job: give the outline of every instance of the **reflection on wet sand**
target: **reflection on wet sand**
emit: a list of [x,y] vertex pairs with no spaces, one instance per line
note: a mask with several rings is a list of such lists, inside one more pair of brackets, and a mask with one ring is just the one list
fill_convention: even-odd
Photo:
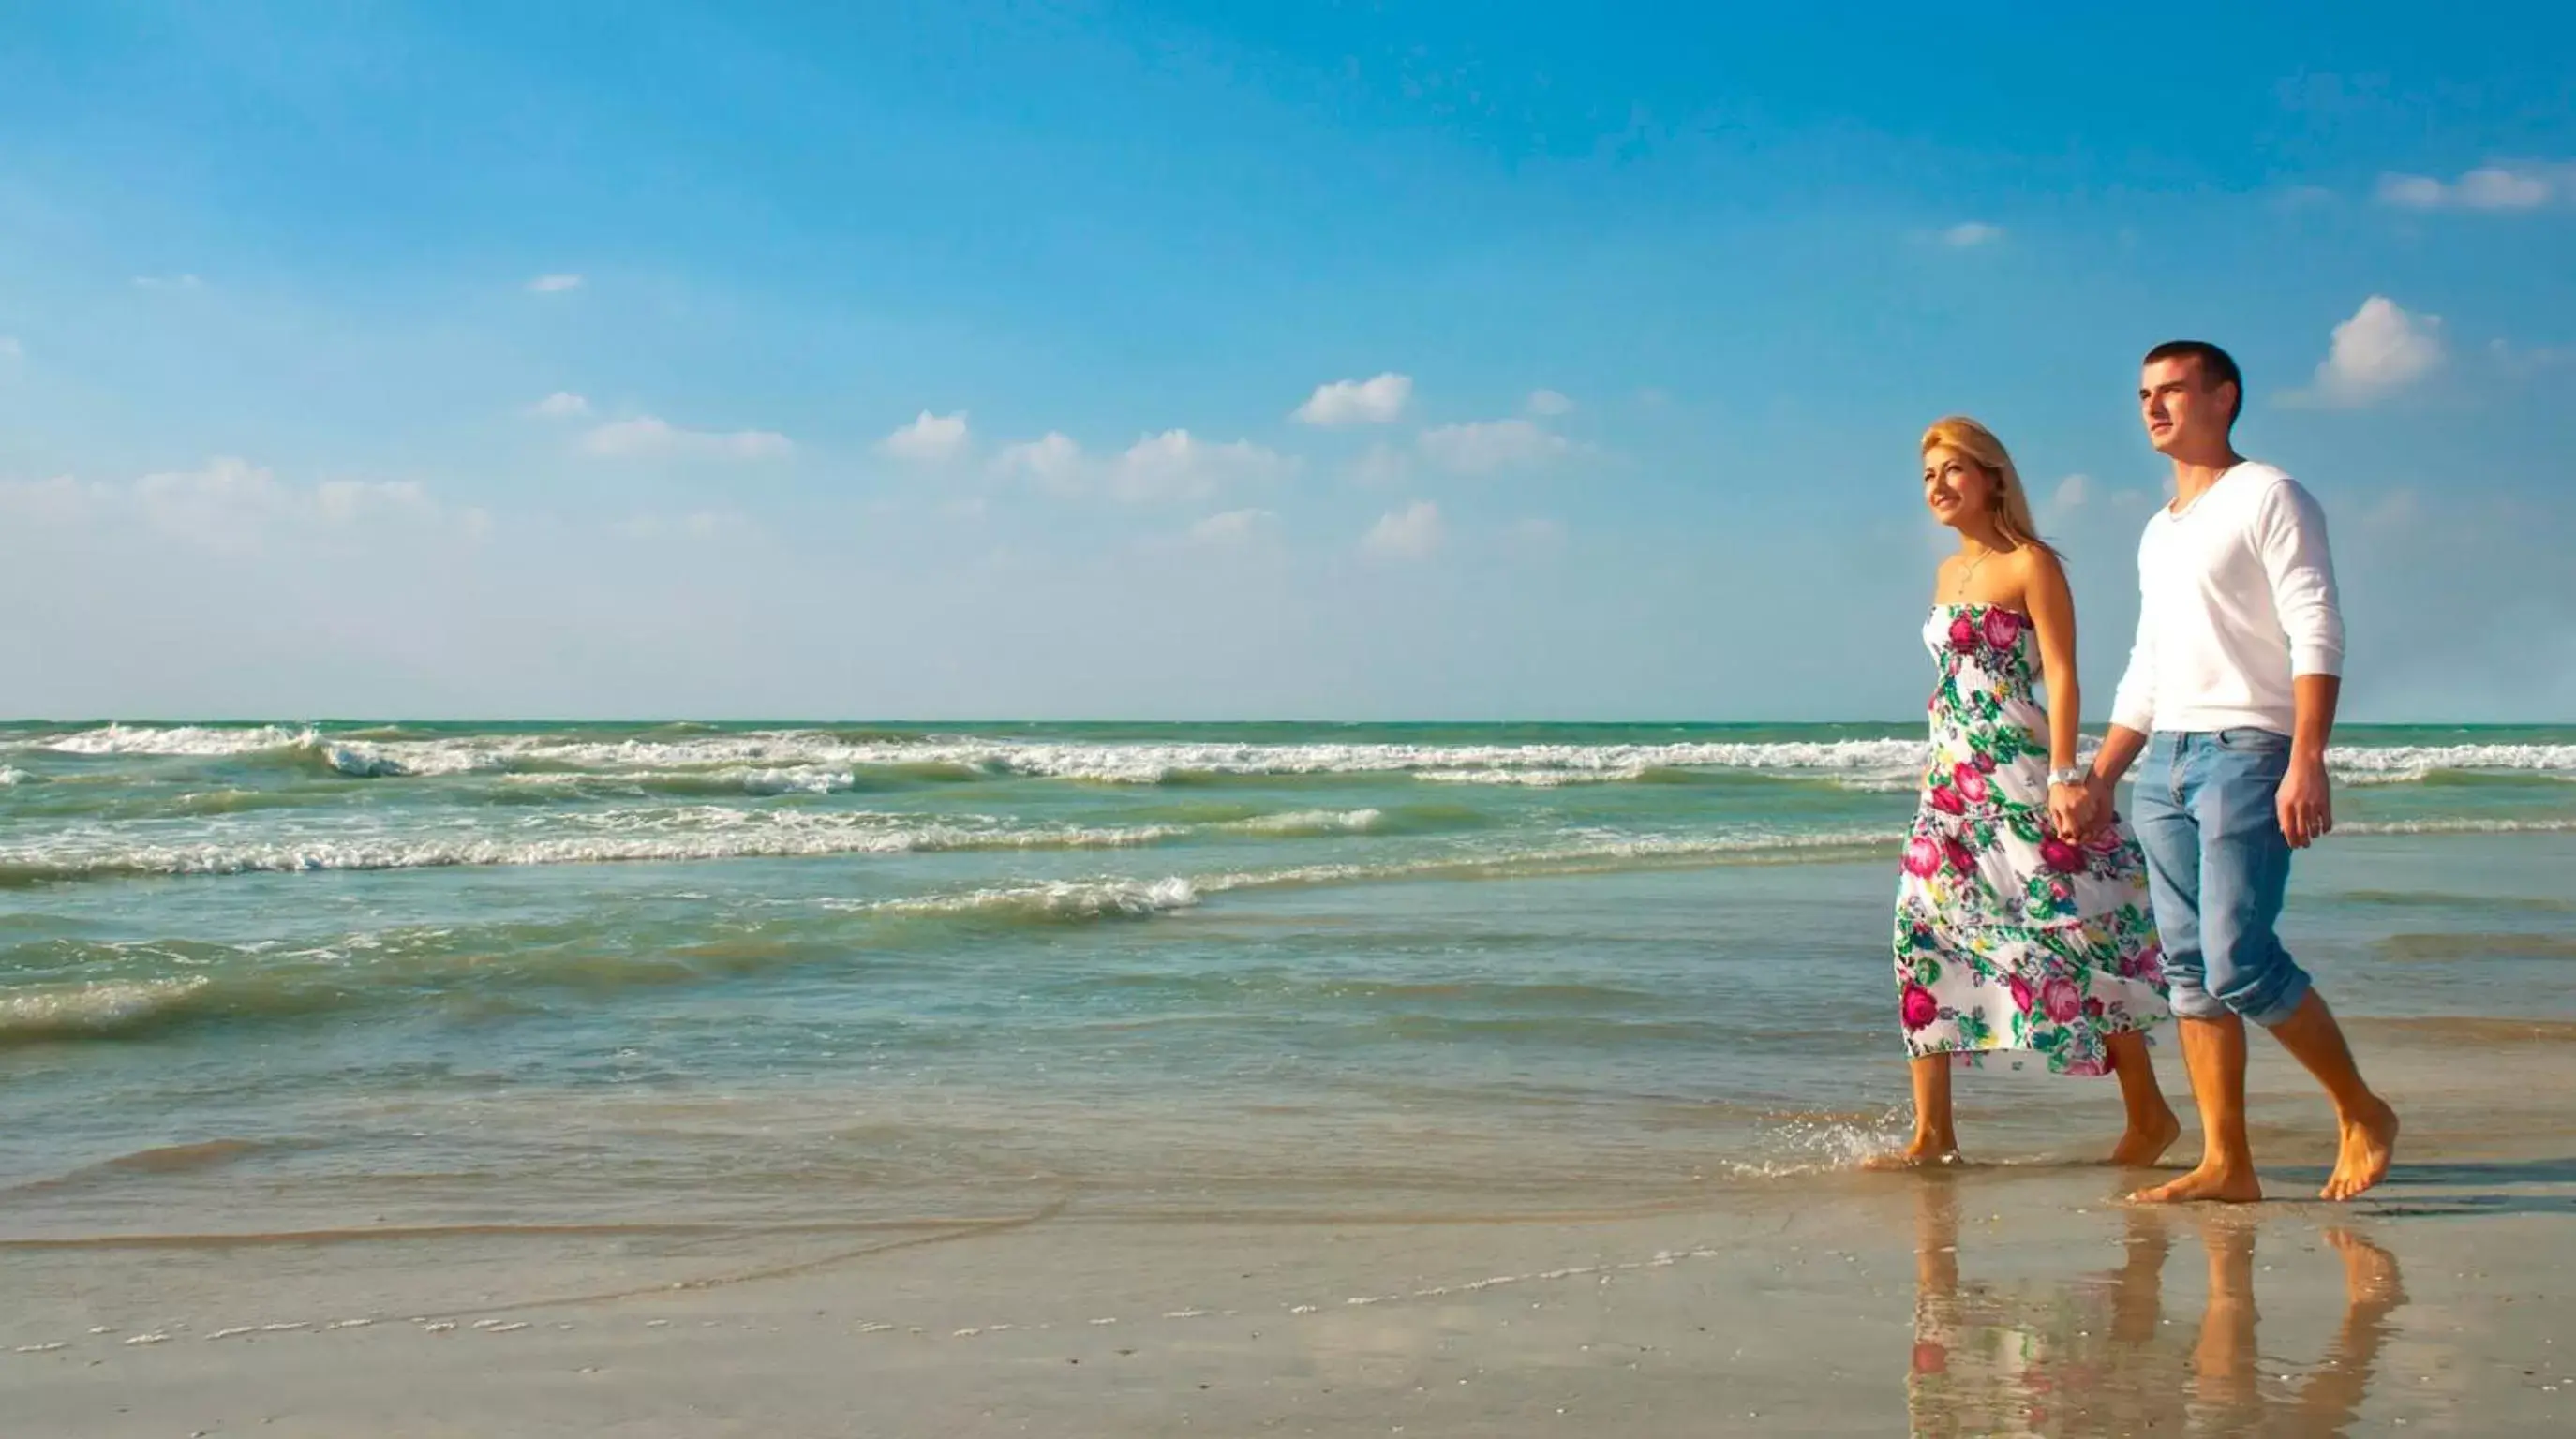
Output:
[[[1959,1194],[1950,1176],[1928,1175],[1918,1192],[1916,1336],[1907,1388],[1913,1434],[1920,1436],[2175,1434],[2337,1436],[2354,1424],[2403,1293],[2395,1258],[2350,1230],[2325,1231],[2345,1270],[2345,1315],[2321,1362],[2300,1378],[2265,1388],[2258,1363],[2255,1270],[2256,1229],[2233,1215],[2179,1218],[2167,1210],[2139,1209],[2128,1214],[2125,1263],[2074,1283],[1961,1280]],[[2207,1297],[2196,1332],[2167,1324],[2162,1280],[2177,1225],[2197,1228],[2208,1266]]]

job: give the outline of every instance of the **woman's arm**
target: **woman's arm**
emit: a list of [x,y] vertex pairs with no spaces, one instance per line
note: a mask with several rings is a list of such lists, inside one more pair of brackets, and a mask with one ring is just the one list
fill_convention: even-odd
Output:
[[[2076,627],[2073,600],[2060,562],[2048,550],[2031,547],[2025,569],[2025,602],[2036,628],[2049,716],[2050,770],[2054,773],[2076,768],[2082,700],[2076,658]],[[2059,834],[2072,839],[2081,833],[2090,792],[2082,785],[2051,785],[2047,804]]]

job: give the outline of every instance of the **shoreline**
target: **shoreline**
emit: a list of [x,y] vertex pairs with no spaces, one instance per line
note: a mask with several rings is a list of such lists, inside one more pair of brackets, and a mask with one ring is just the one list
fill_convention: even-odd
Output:
[[139,1251],[0,1255],[21,1303],[0,1331],[0,1369],[18,1434],[862,1434],[1507,1433],[1899,1432],[1985,1433],[2015,1414],[2036,1433],[2222,1410],[2304,1432],[2544,1433],[2576,1416],[2576,1359],[2551,1342],[2576,1319],[2576,1164],[2559,1158],[2465,1166],[2428,1158],[2351,1207],[2296,1201],[2172,1212],[2112,1202],[2123,1176],[2103,1168],[1989,1166],[1941,1176],[1824,1174],[1734,1191],[1712,1204],[1658,1215],[1481,1223],[1113,1221],[1070,1207],[1005,1223],[852,1236],[774,1236],[718,1254],[706,1236],[403,1239],[366,1251],[263,1246],[176,1256]]

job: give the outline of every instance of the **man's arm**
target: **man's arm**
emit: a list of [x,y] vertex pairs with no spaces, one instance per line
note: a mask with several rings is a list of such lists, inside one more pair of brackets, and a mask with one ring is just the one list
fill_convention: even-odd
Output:
[[2340,677],[2305,673],[2293,680],[2295,716],[2290,763],[2277,795],[2278,818],[2285,836],[2293,848],[2304,848],[2330,831],[2333,825],[2330,786],[2325,757],[2339,701]]
[[2290,648],[2294,713],[2291,757],[2277,797],[2277,817],[2286,839],[2295,848],[2303,848],[2332,830],[2330,783],[2325,758],[2338,706],[2345,636],[2322,510],[2303,488],[2285,480],[2266,498],[2257,543],[2272,589],[2276,612]]
[[2114,811],[2113,796],[2116,785],[2144,748],[2153,725],[2156,676],[2155,614],[2142,582],[2140,612],[2128,663],[2115,692],[2110,725],[2103,744],[2093,759],[2089,790],[2088,832],[2108,822]]
[[2090,833],[2109,823],[2115,812],[2114,796],[2117,783],[2147,745],[2148,735],[2140,730],[2115,722],[2107,730],[2103,744],[2095,754],[2088,784],[2088,812],[2085,828]]

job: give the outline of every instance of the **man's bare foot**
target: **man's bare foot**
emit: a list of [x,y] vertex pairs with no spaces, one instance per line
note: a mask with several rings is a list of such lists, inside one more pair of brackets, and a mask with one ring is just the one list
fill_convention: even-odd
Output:
[[2350,1200],[2378,1184],[2388,1172],[2400,1123],[2394,1110],[2374,1096],[2369,1100],[2372,1107],[2341,1123],[2340,1146],[2337,1164],[2319,1196],[2332,1201]]
[[2142,1129],[2134,1120],[2130,1123],[2111,1155],[2110,1163],[2116,1166],[2139,1168],[2152,1166],[2181,1135],[2180,1121],[2170,1110],[2166,1111]]
[[2395,1257],[2385,1249],[2347,1230],[2327,1229],[2324,1238],[2337,1249],[2346,1267],[2347,1303],[2356,1308],[2392,1309],[2407,1302]]
[[2130,1197],[2135,1202],[2157,1204],[2202,1202],[2246,1203],[2260,1201],[2262,1194],[2258,1177],[2250,1167],[2238,1169],[2211,1165],[2205,1161],[2202,1166],[2171,1182],[2133,1193]]
[[1960,1163],[1962,1157],[1954,1141],[1918,1133],[1903,1150],[1874,1156],[1862,1162],[1862,1169],[1877,1171],[1903,1170],[1952,1166]]

